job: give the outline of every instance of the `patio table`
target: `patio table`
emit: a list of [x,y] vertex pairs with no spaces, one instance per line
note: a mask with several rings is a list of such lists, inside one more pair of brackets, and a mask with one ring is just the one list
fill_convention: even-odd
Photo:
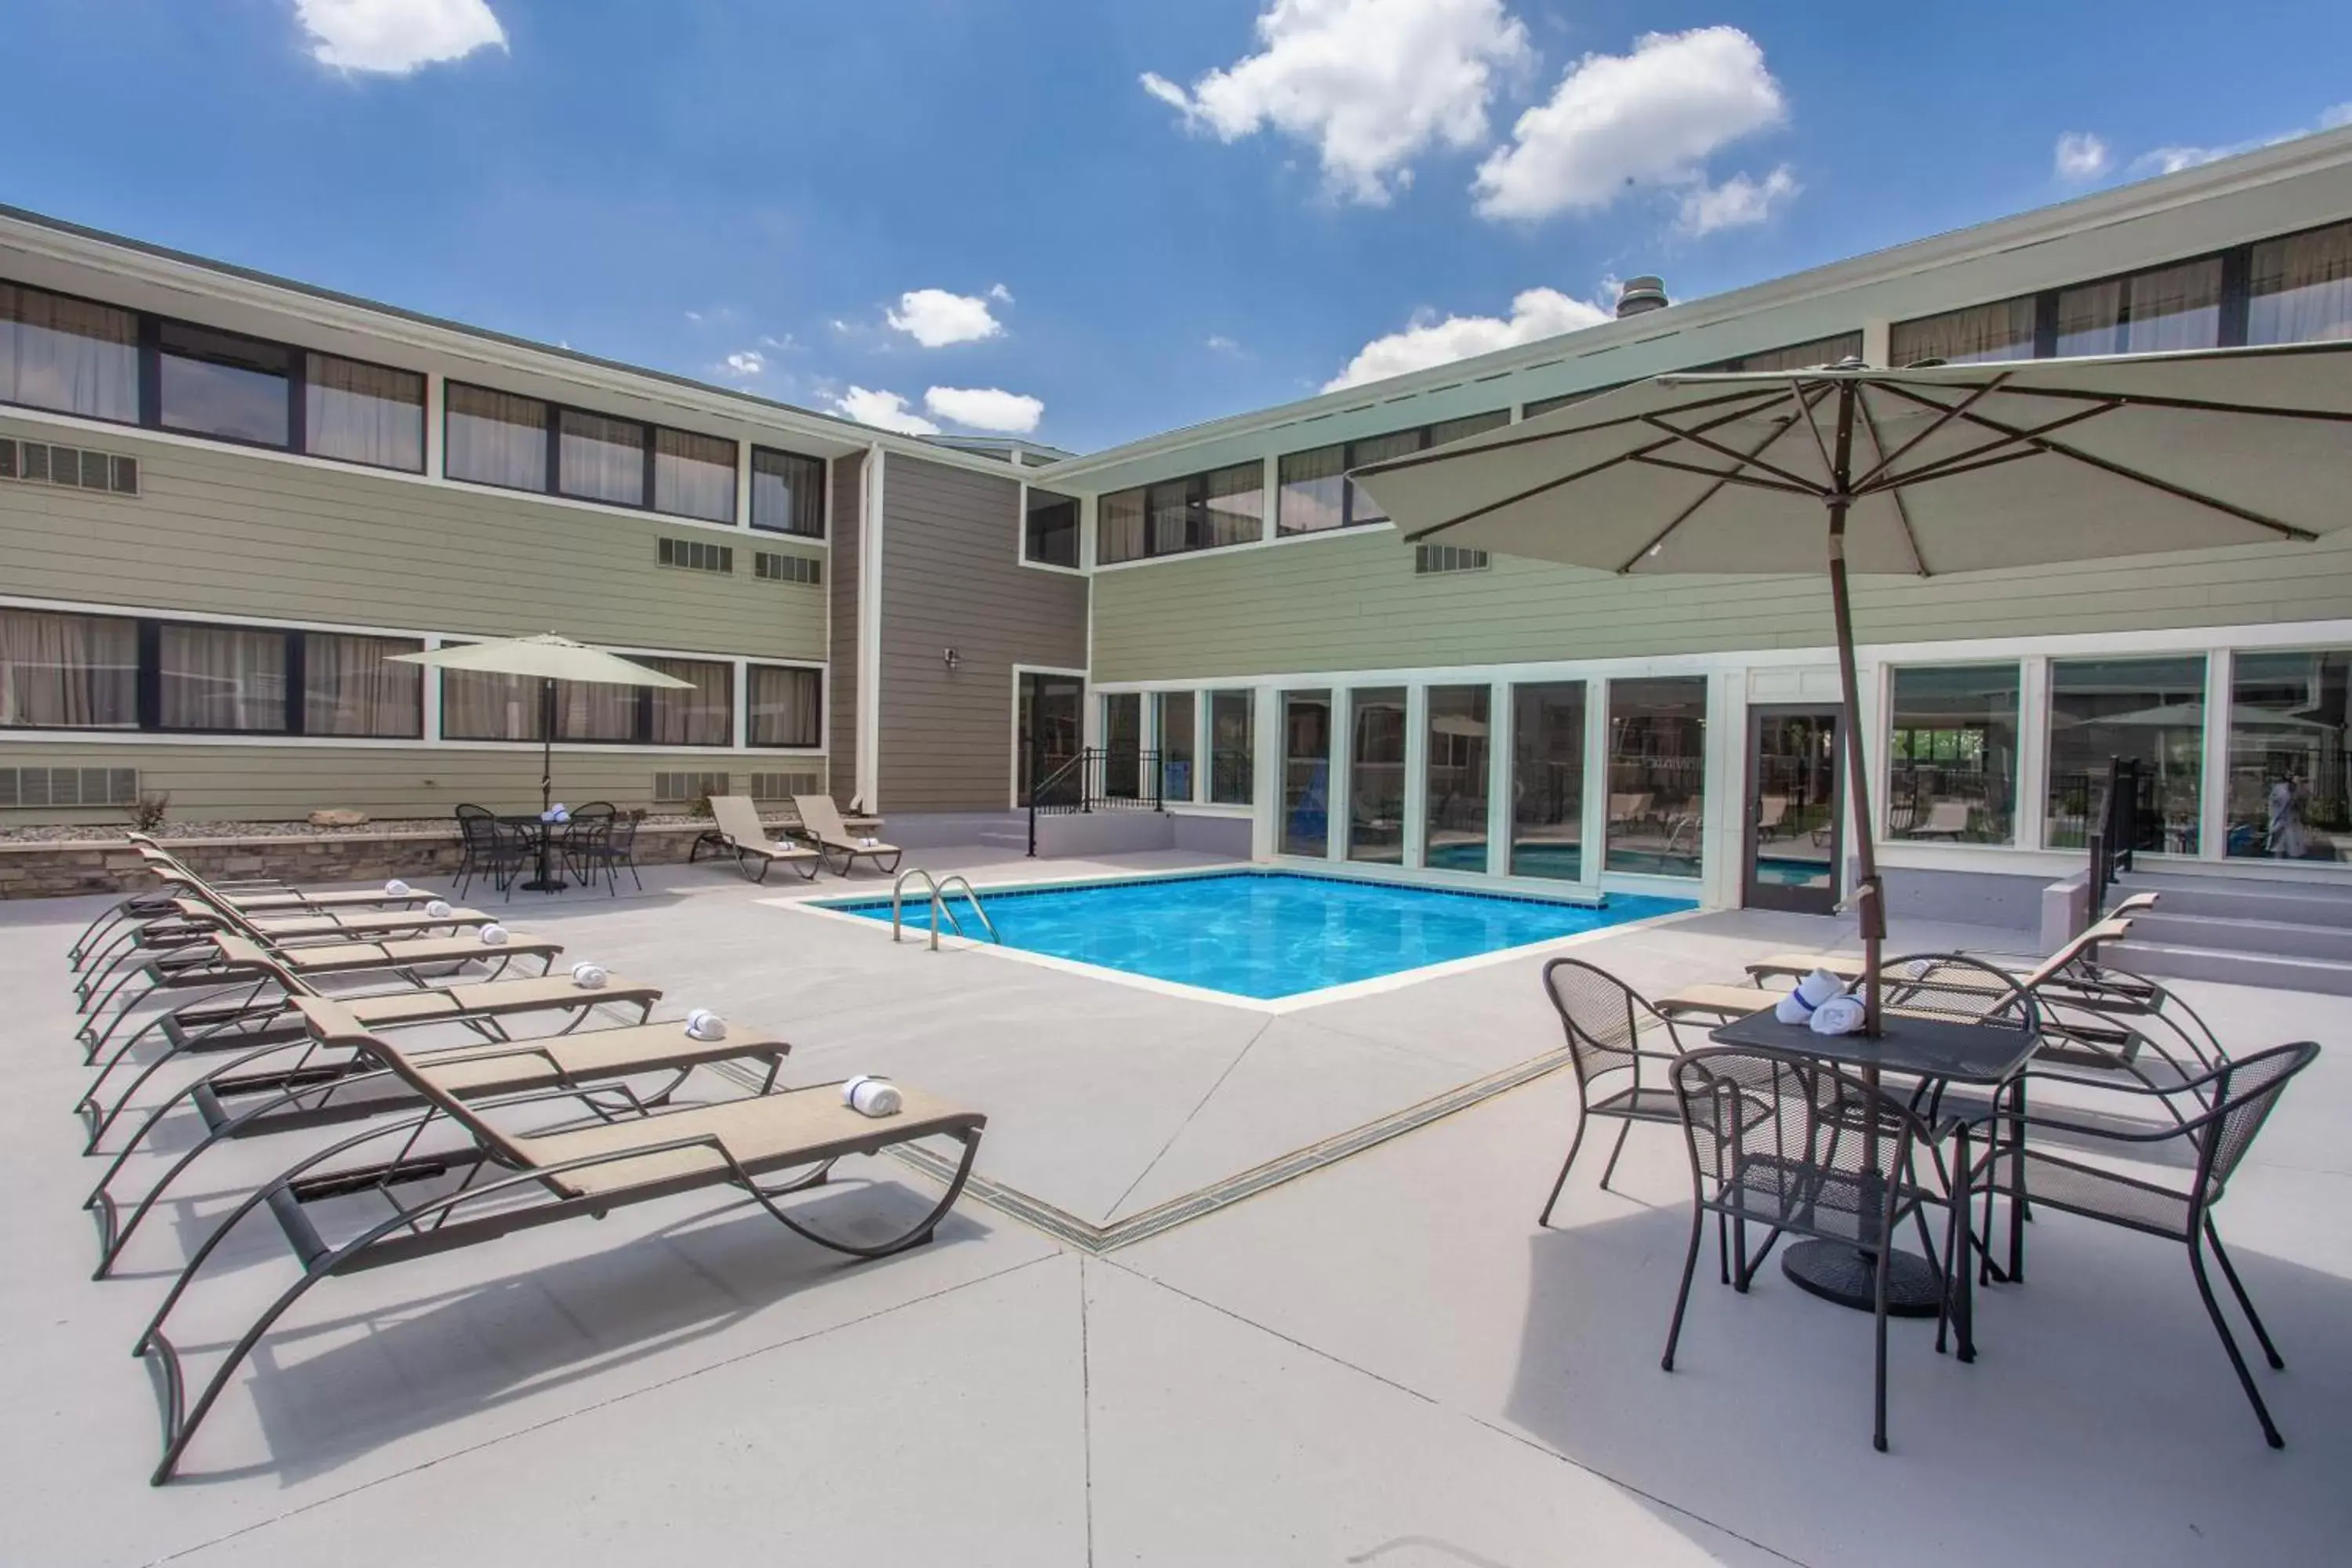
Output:
[[[1711,1031],[1709,1038],[1722,1045],[1858,1069],[1874,1089],[1883,1071],[1921,1079],[1920,1098],[1931,1100],[1947,1085],[1998,1089],[2023,1068],[2040,1044],[2039,1032],[2005,1024],[1905,1015],[1895,1003],[1885,1010],[1879,1035],[1822,1035],[1805,1025],[1785,1025],[1769,1006]],[[1866,1249],[1838,1242],[1810,1240],[1782,1250],[1782,1272],[1795,1284],[1811,1293],[1857,1310],[1874,1310],[1876,1257]],[[1935,1316],[1942,1298],[1942,1282],[1927,1259],[1890,1246],[1888,1312],[1895,1316]],[[1968,1123],[1956,1123],[1960,1166],[1967,1166]],[[1969,1326],[1960,1325],[1962,1359],[1973,1359]]]
[[541,814],[517,814],[498,817],[500,824],[536,837],[537,877],[518,885],[525,890],[552,893],[562,890],[571,884],[551,873],[551,861],[552,834],[556,827],[568,825],[552,822]]

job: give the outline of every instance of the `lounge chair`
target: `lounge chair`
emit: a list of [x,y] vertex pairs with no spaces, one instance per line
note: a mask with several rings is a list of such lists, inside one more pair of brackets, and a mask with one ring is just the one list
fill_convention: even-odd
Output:
[[812,839],[821,856],[840,858],[839,874],[846,876],[859,858],[872,859],[886,875],[897,870],[904,851],[899,847],[865,836],[853,834],[831,797],[821,795],[796,795],[792,798],[804,832]]
[[[415,908],[437,900],[441,895],[425,888],[396,894],[379,889],[306,890],[273,879],[259,882],[204,878],[146,836],[135,833],[129,836],[149,865],[166,867],[200,884],[223,901],[251,915],[350,910]],[[172,889],[153,889],[129,896],[93,920],[69,951],[69,964],[78,972],[89,963],[103,963],[109,952],[125,940],[137,941],[140,930],[159,920],[176,920]],[[127,938],[121,929],[125,926],[135,928]]]
[[[986,1117],[905,1088],[898,1114],[873,1119],[847,1107],[837,1083],[613,1120],[528,1131],[516,1124],[519,1108],[581,1100],[572,1088],[471,1104],[451,1088],[448,1072],[373,1037],[365,1048],[429,1104],[425,1112],[373,1127],[303,1158],[236,1205],[199,1246],[133,1347],[134,1356],[155,1358],[162,1373],[164,1447],[152,1481],[159,1486],[173,1473],[194,1435],[248,1354],[282,1315],[321,1280],[493,1240],[517,1229],[612,1211],[634,1203],[719,1188],[747,1194],[781,1225],[828,1248],[864,1259],[887,1256],[928,1241],[964,1189]],[[190,1402],[181,1353],[165,1334],[170,1317],[215,1252],[248,1215],[266,1207],[287,1237],[302,1272],[239,1336]],[[824,1183],[836,1162],[935,1135],[959,1139],[964,1151],[943,1196],[898,1235],[877,1242],[827,1237],[792,1215],[778,1199]],[[387,1216],[331,1242],[316,1226],[310,1205],[354,1198],[384,1204]],[[333,1004],[306,1002],[314,1022],[347,1040],[365,1032],[332,1016]],[[457,1176],[457,1186],[422,1187],[422,1179]]]
[[[2105,919],[2091,925],[2030,970],[2012,971],[2041,984],[2055,984],[2065,989],[2097,988],[2096,949],[2103,943],[2120,939],[2130,929],[2131,914],[2153,902],[2155,894],[2144,894],[2126,900]],[[1800,978],[1821,969],[1849,982],[1861,978],[1864,964],[1860,954],[1782,952],[1746,963],[1747,972],[1759,982],[1775,978]]]
[[1931,838],[1959,839],[1969,830],[1970,807],[1965,800],[1943,799],[1931,802],[1927,816],[1911,826],[1900,836],[1913,839]]
[[1765,795],[1759,798],[1755,831],[1759,841],[1768,839],[1785,829],[1790,802],[1786,796]]
[[735,854],[740,869],[757,863],[760,870],[753,879],[763,883],[770,868],[778,862],[793,866],[805,880],[814,880],[823,862],[818,851],[801,846],[776,842],[768,837],[751,797],[733,795],[710,796],[715,827],[699,835],[688,852],[691,864],[706,847]]

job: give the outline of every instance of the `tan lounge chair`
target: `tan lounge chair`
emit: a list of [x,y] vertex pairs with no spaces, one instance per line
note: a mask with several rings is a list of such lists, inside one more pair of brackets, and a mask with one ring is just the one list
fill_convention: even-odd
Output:
[[839,874],[846,876],[859,858],[870,858],[884,874],[897,871],[903,852],[898,847],[852,833],[831,797],[821,795],[794,795],[792,800],[805,832],[824,857],[840,857]]
[[816,851],[802,846],[776,842],[768,837],[752,800],[745,795],[719,795],[710,797],[715,827],[700,835],[689,850],[689,864],[707,847],[735,854],[740,869],[757,862],[760,868],[755,881],[763,882],[770,868],[778,862],[793,865],[806,880],[814,880],[823,861]]
[[[986,1117],[904,1088],[900,1111],[872,1119],[845,1105],[839,1083],[534,1131],[519,1127],[510,1113],[526,1100],[469,1105],[437,1068],[378,1037],[366,1049],[429,1104],[427,1111],[375,1127],[302,1159],[235,1206],[200,1246],[133,1346],[134,1355],[157,1359],[163,1376],[164,1452],[151,1479],[159,1486],[174,1472],[192,1437],[247,1357],[279,1318],[321,1280],[485,1242],[519,1229],[610,1211],[636,1202],[713,1190],[730,1204],[746,1194],[781,1225],[830,1249],[869,1259],[926,1243],[963,1191]],[[288,1238],[302,1272],[236,1340],[191,1402],[181,1353],[164,1332],[172,1314],[217,1249],[248,1215],[266,1207]],[[936,1135],[960,1140],[963,1153],[943,1196],[897,1237],[857,1242],[824,1234],[798,1218],[778,1200],[823,1183],[837,1161]],[[313,1221],[310,1205],[357,1199],[384,1205],[384,1217],[330,1241]],[[331,1018],[331,1004],[309,1002],[306,1013],[347,1039],[357,1027]],[[455,1189],[401,1180],[423,1169],[459,1179]],[[577,1089],[529,1097],[541,1102],[579,1101]]]
[[[2072,984],[2063,972],[2078,963],[2095,963],[2097,946],[2124,937],[2132,924],[2127,910],[2146,909],[2157,895],[2144,894],[2124,901],[2115,913],[2087,928],[2031,970],[2011,971],[2030,989],[2047,984]],[[1850,983],[1863,977],[1863,960],[1859,954],[1782,952],[1744,965],[1751,977],[1760,983],[1772,978],[1801,978],[1820,969]],[[2093,984],[2086,976],[2079,983],[2085,985]]]

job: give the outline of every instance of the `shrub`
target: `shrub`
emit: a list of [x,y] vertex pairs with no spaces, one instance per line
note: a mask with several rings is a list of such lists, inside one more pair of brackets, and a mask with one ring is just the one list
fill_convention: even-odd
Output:
[[168,794],[142,794],[128,810],[137,831],[152,834],[163,826],[166,820],[171,798]]

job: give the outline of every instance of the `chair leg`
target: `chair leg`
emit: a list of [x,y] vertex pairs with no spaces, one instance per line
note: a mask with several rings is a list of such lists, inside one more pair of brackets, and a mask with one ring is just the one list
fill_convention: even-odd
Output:
[[2211,1288],[2205,1268],[2200,1239],[2193,1235],[2188,1242],[2192,1271],[2208,1313],[2225,1348],[2242,1389],[2252,1406],[2271,1448],[2283,1448],[2284,1440],[2270,1415],[2224,1318]]
[[1727,1215],[1718,1211],[1717,1217],[1719,1272],[1721,1282],[1727,1286],[1730,1282],[1729,1242],[1728,1237],[1729,1222]]
[[2255,1333],[2270,1366],[2274,1370],[2284,1370],[2285,1363],[2276,1349],[2224,1248],[2209,1215],[2204,1221],[2203,1233],[2241,1308]]
[[1630,1120],[1621,1121],[1621,1131],[1615,1142],[1612,1155],[1606,1165],[1599,1184],[1601,1191],[1609,1190],[1610,1181],[1633,1124]]
[[1876,1257],[1874,1278],[1874,1447],[1881,1453],[1888,1450],[1886,1432],[1887,1303],[1892,1252],[1892,1225],[1881,1226],[1882,1244]]
[[1539,1217],[1538,1226],[1548,1228],[1551,1214],[1563,1189],[1570,1170],[1576,1159],[1590,1120],[1590,1116],[1580,1109],[1577,1128],[1569,1151]]
[[1696,1264],[1704,1234],[1705,1209],[1694,1201],[1692,1227],[1676,1301],[1661,1364],[1664,1371],[1672,1372]]

